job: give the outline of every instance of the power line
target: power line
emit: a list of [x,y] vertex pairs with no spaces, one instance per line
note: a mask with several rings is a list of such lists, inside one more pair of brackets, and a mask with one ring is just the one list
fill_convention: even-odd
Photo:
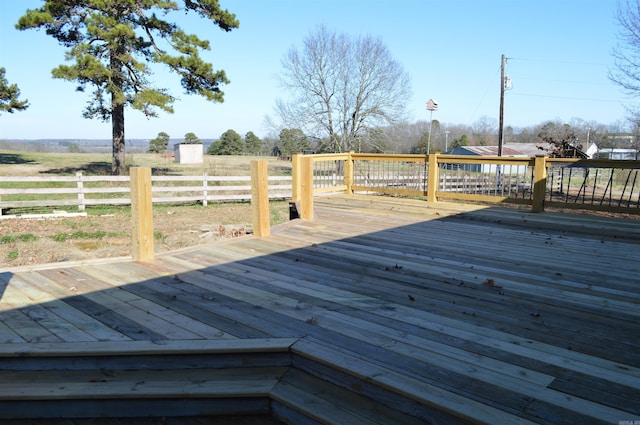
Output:
[[573,97],[566,96],[546,95],[537,94],[519,93],[510,93],[509,96],[520,96],[533,97],[548,98],[563,99],[572,100],[595,101],[604,102],[623,103],[626,101],[628,102],[629,100],[624,100],[591,98]]
[[582,65],[600,66],[609,67],[611,64],[592,62],[573,61],[561,60],[537,59],[510,57],[509,60],[513,60],[527,62],[551,63],[563,64]]
[[611,85],[611,83],[599,82],[580,81],[572,80],[545,79],[537,78],[531,78],[518,76],[517,78],[518,80],[543,82],[554,83],[578,84],[589,85],[600,85],[604,86],[607,85]]
[[472,121],[476,115],[478,110],[482,104],[483,104],[486,97],[493,84],[495,83],[493,79],[495,76],[500,74],[501,70],[501,66],[498,66],[495,72],[492,76],[492,77],[491,81],[488,81],[484,92],[480,98],[480,99],[471,115]]

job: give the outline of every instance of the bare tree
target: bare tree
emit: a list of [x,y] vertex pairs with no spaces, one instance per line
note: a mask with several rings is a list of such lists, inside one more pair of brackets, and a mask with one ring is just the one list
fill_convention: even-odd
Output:
[[585,158],[587,157],[583,150],[583,145],[579,143],[579,139],[575,129],[569,124],[564,124],[560,122],[549,121],[542,127],[538,136],[545,144],[537,148],[543,150],[548,150],[547,156],[554,158]]
[[489,145],[496,145],[497,143],[496,137],[497,133],[498,125],[497,121],[493,118],[486,116],[481,116],[477,121],[473,123],[473,144],[482,146]]
[[612,81],[620,86],[631,95],[640,96],[640,67],[638,61],[640,54],[640,0],[621,0],[619,4],[616,17],[620,28],[620,32],[618,36],[619,42],[613,50],[613,55],[615,62],[614,69],[610,70],[609,77]]
[[393,59],[381,40],[370,36],[355,38],[330,31],[321,25],[304,40],[302,49],[292,48],[282,61],[283,71],[280,77],[281,84],[291,95],[290,101],[278,100],[275,109],[284,127],[301,128],[308,134],[316,134],[328,137],[333,151],[339,152],[358,148],[368,131],[376,127],[389,125],[404,118],[406,101],[410,95],[410,79],[399,63]]

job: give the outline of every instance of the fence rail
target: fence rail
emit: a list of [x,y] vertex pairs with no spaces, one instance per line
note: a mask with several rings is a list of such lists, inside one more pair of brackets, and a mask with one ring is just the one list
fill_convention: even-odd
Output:
[[[532,158],[523,157],[459,156],[433,154],[429,155],[399,155],[343,153],[327,155],[296,155],[293,159],[294,170],[303,166],[308,159],[311,168],[309,185],[313,186],[313,193],[334,192],[355,192],[427,197],[429,201],[444,199],[518,203],[531,205],[534,211],[542,211],[545,206],[590,209],[614,212],[640,213],[640,161],[626,160],[589,160],[540,157]],[[298,180],[294,171],[293,193],[295,201],[300,195],[303,182]]]
[[[74,176],[34,176],[22,177],[0,176],[0,215],[3,211],[14,210],[22,212],[39,208],[58,207],[74,207],[83,212],[88,205],[131,205],[130,176],[89,176],[78,173]],[[204,174],[191,176],[152,176],[152,203],[172,203],[199,202],[206,206],[208,202],[239,201],[251,200],[251,176],[211,176]],[[268,199],[286,199],[291,197],[291,176],[268,176]]]

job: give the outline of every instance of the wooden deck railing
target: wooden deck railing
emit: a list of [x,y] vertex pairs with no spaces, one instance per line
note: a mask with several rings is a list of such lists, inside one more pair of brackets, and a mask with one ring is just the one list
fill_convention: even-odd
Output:
[[640,213],[640,161],[563,159],[543,157],[475,157],[432,154],[428,156],[419,155],[358,154],[351,152],[342,154],[293,155],[293,200],[299,203],[301,217],[312,217],[312,196],[328,192],[363,193],[376,193],[405,196],[424,197],[431,202],[443,199],[517,203],[531,205],[533,211],[538,212],[544,211],[545,206],[590,209],[617,212]]

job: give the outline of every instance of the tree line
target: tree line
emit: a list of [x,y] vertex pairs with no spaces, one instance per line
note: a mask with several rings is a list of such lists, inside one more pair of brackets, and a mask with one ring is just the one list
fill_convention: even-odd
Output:
[[[426,154],[430,126],[432,132],[430,152],[446,152],[462,146],[496,146],[498,137],[497,123],[486,116],[471,125],[455,124],[442,124],[435,119],[430,125],[426,120],[413,123],[404,122],[381,128],[372,133],[373,141],[367,137],[361,138],[359,145],[354,147],[356,152],[375,153]],[[611,125],[606,125],[592,121],[575,119],[568,123],[549,121],[524,128],[505,127],[503,136],[505,143],[528,143],[537,144],[546,143],[568,144],[585,151],[593,142],[600,148],[637,148],[637,141],[630,145],[629,138],[620,136],[626,133],[622,122]],[[279,131],[277,135],[260,138],[250,131],[243,137],[232,129],[225,131],[220,138],[210,145],[206,153],[213,155],[268,155],[289,157],[293,154],[306,152],[321,153],[331,153],[335,152],[330,138],[310,135],[298,128],[286,128]],[[166,142],[159,152],[164,152],[169,141],[168,134],[160,133],[166,135]],[[155,139],[150,142],[150,152],[155,151],[151,149]],[[640,140],[640,135],[632,140]]]
[[[310,140],[300,129],[285,129],[281,130],[278,139],[268,138],[262,139],[251,131],[247,132],[243,138],[236,130],[230,129],[226,131],[208,147],[206,153],[210,155],[269,155],[290,157],[292,154],[302,152],[308,150],[311,146]],[[155,138],[150,140],[149,144],[148,153],[165,153],[171,140],[169,134],[165,132],[159,132]],[[201,141],[194,133],[190,132],[185,135],[181,143],[192,144],[201,144]]]

